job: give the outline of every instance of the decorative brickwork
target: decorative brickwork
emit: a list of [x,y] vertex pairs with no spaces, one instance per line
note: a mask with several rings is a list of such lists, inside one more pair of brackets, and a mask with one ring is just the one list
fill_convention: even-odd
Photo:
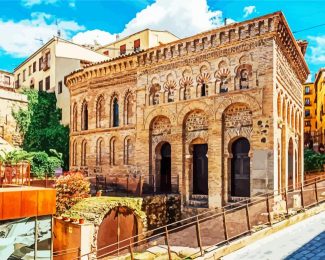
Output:
[[[284,18],[280,12],[216,29],[184,39],[150,49],[144,52],[91,65],[68,76],[66,82],[71,92],[71,103],[78,106],[78,115],[71,114],[72,120],[77,120],[77,131],[71,131],[71,158],[78,154],[77,161],[73,167],[79,167],[82,140],[87,139],[87,165],[89,174],[94,174],[96,162],[96,143],[99,137],[103,140],[101,152],[102,173],[110,175],[134,173],[153,176],[156,180],[150,184],[160,186],[165,178],[170,178],[171,185],[177,185],[181,195],[182,205],[188,206],[193,198],[197,198],[195,188],[198,171],[205,171],[204,175],[208,180],[208,207],[219,206],[233,198],[234,181],[237,175],[234,165],[243,163],[248,174],[247,187],[250,196],[269,190],[287,187],[289,183],[289,176],[293,176],[295,185],[301,181],[303,168],[302,151],[302,84],[308,75],[308,68]],[[80,131],[81,119],[80,113],[83,100],[87,100],[89,119],[88,130]],[[101,113],[101,127],[96,127],[96,103],[100,94],[105,99],[104,108]],[[236,146],[241,139],[241,144],[249,144],[244,159],[235,150],[241,149],[240,145]],[[132,157],[127,153],[125,141],[129,136],[132,141]],[[292,140],[293,163],[287,157],[289,140]],[[118,97],[117,108],[113,114],[110,101],[114,96]],[[171,150],[168,156],[161,154],[167,142]],[[114,115],[118,115],[119,123],[116,127],[110,123]],[[132,97],[128,101],[126,93],[132,93]],[[127,154],[131,161],[125,165],[126,158]],[[114,164],[110,163],[114,156]]]

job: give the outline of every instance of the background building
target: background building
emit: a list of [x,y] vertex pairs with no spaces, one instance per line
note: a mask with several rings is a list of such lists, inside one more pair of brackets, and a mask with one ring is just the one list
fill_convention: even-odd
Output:
[[14,75],[11,73],[6,71],[0,70],[0,87],[7,88],[14,88]]
[[14,85],[14,75],[8,72],[0,70],[0,133],[0,152],[7,152],[12,150],[22,144],[22,138],[21,134],[17,130],[17,125],[16,121],[13,116],[12,112],[18,110],[22,108],[26,108],[28,104],[26,95],[21,94],[16,92]]
[[305,139],[305,145],[309,143],[311,139],[315,136],[317,128],[317,88],[316,90],[315,85],[312,81],[311,83],[305,83],[304,86],[304,116],[305,114],[304,121],[304,131],[305,135],[304,141]]
[[110,58],[115,58],[119,56],[141,51],[149,48],[158,46],[167,43],[180,39],[168,31],[161,31],[146,29],[128,36],[119,39],[117,35],[116,41],[106,45],[98,48],[96,51],[109,57]]
[[321,68],[318,72],[316,76],[314,85],[317,92],[317,130],[316,137],[314,143],[319,146],[324,146],[325,140],[325,68]]
[[219,28],[124,57],[91,65],[66,77],[66,81],[71,93],[70,168],[83,170],[89,174],[101,173],[108,176],[134,173],[146,176],[146,184],[154,186],[157,191],[167,193],[176,190],[180,192],[183,206],[218,207],[230,201],[252,196],[269,191],[299,186],[303,178],[303,120],[304,116],[303,85],[309,73],[303,54],[302,46],[296,42],[282,13],[275,13]]
[[66,125],[69,124],[70,118],[70,94],[64,83],[64,77],[68,74],[77,69],[81,69],[84,64],[88,64],[90,62],[98,62],[107,59],[107,57],[88,49],[58,37],[53,37],[50,41],[45,44],[22,63],[14,70],[15,84],[17,88],[35,89],[41,91],[48,91],[55,92],[57,100],[57,107],[62,108],[62,124]]

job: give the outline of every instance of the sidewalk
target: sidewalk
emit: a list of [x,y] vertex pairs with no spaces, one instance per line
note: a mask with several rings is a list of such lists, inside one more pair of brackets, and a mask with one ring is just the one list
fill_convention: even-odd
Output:
[[325,212],[323,212],[285,229],[260,240],[254,243],[228,255],[222,258],[224,260],[244,260],[248,259],[253,260],[267,260],[290,259],[311,259],[316,260],[325,259]]

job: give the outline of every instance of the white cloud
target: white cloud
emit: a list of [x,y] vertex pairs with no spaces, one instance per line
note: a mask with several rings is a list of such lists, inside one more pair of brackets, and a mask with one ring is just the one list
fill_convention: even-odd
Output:
[[318,65],[321,64],[324,66],[325,62],[325,35],[321,35],[323,36],[309,36],[308,38],[310,41],[310,45],[309,50],[310,48],[310,54],[306,57],[311,63],[318,64]]
[[180,37],[188,36],[222,25],[222,11],[214,11],[210,10],[206,0],[187,0],[185,4],[183,1],[156,0],[156,2],[148,6],[136,14],[136,17],[131,20],[125,27],[124,31],[122,32],[122,36],[128,35],[146,28],[161,30],[168,30]]
[[98,43],[101,45],[104,45],[114,41],[116,39],[116,35],[112,34],[111,34],[108,32],[96,29],[94,30],[89,30],[84,32],[80,32],[75,35],[72,39],[73,42],[80,44],[90,44],[92,45]]
[[31,19],[27,19],[18,21],[8,20],[0,20],[0,35],[6,35],[6,37],[2,37],[0,44],[0,49],[14,57],[25,57],[31,54],[41,46],[41,40],[44,44],[55,35],[57,34],[57,29],[60,28],[62,38],[70,38],[74,33],[86,29],[74,21],[57,20],[58,26],[55,24],[56,20],[52,15],[44,13],[31,13]]
[[22,5],[26,6],[27,7],[31,7],[35,5],[46,4],[46,5],[49,4],[54,4],[58,2],[60,0],[21,0]]
[[70,0],[68,3],[68,4],[71,8],[75,8],[76,7],[76,3],[75,0]]
[[246,6],[246,8],[245,6],[243,10],[244,14],[244,18],[248,17],[250,14],[251,16],[251,14],[256,12],[256,6]]
[[[126,24],[124,30],[119,34],[123,37],[147,28],[159,30],[167,30],[173,33],[179,37],[183,37],[190,36],[209,29],[223,25],[222,11],[214,11],[210,10],[206,0],[187,0],[186,4],[181,1],[158,0],[137,13],[135,17]],[[115,40],[115,35],[99,30],[94,30],[90,31],[82,32],[73,37],[73,41],[80,44],[94,44],[94,40],[101,44],[106,44]],[[227,24],[234,22],[232,19],[228,19]]]

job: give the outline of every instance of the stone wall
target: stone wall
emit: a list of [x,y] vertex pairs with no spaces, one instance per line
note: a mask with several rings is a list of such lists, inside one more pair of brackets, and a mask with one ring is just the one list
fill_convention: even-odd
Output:
[[16,120],[12,117],[12,111],[16,111],[20,109],[26,109],[28,105],[27,96],[16,92],[12,89],[7,90],[5,89],[0,89],[0,108],[1,106],[0,115],[0,137],[7,141],[11,146],[17,147],[22,144],[22,137],[19,133],[17,126]]
[[146,212],[147,220],[148,230],[154,229],[179,220],[181,219],[181,204],[180,195],[156,195],[154,196],[150,196],[144,197],[142,205],[142,211]]

